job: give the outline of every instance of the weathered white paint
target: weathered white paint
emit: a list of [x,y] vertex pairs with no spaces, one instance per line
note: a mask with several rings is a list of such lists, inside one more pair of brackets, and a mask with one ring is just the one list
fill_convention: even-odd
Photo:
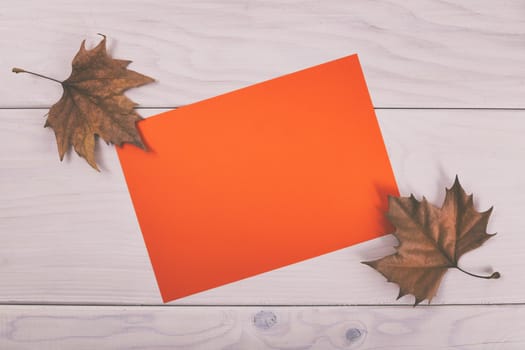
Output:
[[[159,107],[185,104],[352,53],[359,53],[375,107],[525,107],[525,2],[521,0],[384,0],[370,1],[324,0],[268,0],[184,1],[92,0],[88,2],[22,0],[0,4],[0,239],[0,303],[29,303],[35,306],[5,305],[0,307],[0,349],[305,349],[523,349],[525,317],[522,305],[499,305],[507,303],[524,303],[525,281],[522,271],[525,189],[523,160],[525,123],[523,111],[379,110],[378,115],[401,193],[423,195],[438,205],[456,173],[467,190],[473,192],[479,210],[495,207],[489,230],[500,234],[461,260],[462,267],[481,274],[498,269],[504,277],[497,281],[476,280],[456,271],[448,272],[434,302],[438,304],[499,304],[493,305],[418,307],[276,307],[271,305],[393,304],[397,288],[359,262],[391,253],[395,240],[388,236],[177,301],[173,304],[213,305],[197,307],[167,306],[114,306],[110,304],[158,305],[161,301],[114,150],[101,143],[97,151],[104,172],[96,173],[73,154],[59,164],[52,132],[42,128],[45,110],[1,110],[6,107],[23,108],[52,105],[61,95],[59,84],[9,72],[14,65],[62,79],[69,75],[69,64],[84,37],[91,46],[99,40],[95,32],[109,35],[109,49],[115,57],[133,59],[132,68],[156,78],[158,83],[128,92],[142,106]],[[41,303],[103,304],[108,306],[45,306]],[[412,298],[405,297],[398,304],[412,304]],[[216,305],[257,305],[267,306],[220,307]],[[140,110],[146,117],[159,110]]]
[[[155,304],[161,301],[114,148],[101,143],[98,152],[103,165],[101,174],[94,171],[73,153],[62,163],[58,162],[52,130],[42,128],[44,110],[1,110],[0,137],[7,146],[0,148],[0,229],[2,243],[0,247],[1,270],[0,300],[22,302],[111,303]],[[483,303],[525,302],[525,278],[522,272],[521,257],[525,249],[523,213],[525,209],[525,170],[522,159],[525,152],[525,119],[520,111],[492,111],[464,110],[460,111],[380,110],[377,114],[400,190],[404,194],[424,195],[432,202],[440,206],[443,199],[445,186],[450,186],[457,173],[466,190],[475,193],[475,203],[480,211],[495,206],[488,231],[500,233],[483,247],[464,256],[461,260],[462,267],[478,273],[489,273],[496,268],[504,276],[498,281],[476,279],[455,271],[449,271],[434,303]],[[398,291],[395,285],[385,283],[383,278],[359,261],[377,258],[392,251],[395,240],[389,236],[180,300],[179,304],[368,304],[392,303]],[[412,304],[412,298],[406,297],[401,302]],[[153,111],[145,110],[143,114],[150,115]]]
[[0,107],[49,106],[60,97],[60,85],[40,79],[18,76],[10,72],[11,67],[21,67],[64,80],[70,73],[70,61],[85,37],[91,46],[99,40],[97,33],[108,34],[110,51],[117,57],[133,60],[132,68],[158,79],[159,83],[133,91],[129,94],[143,106],[170,106],[190,103],[263,80],[354,53],[359,53],[375,106],[443,107],[525,107],[525,3],[521,0],[378,0],[374,1],[322,0],[225,0],[176,0],[172,1],[106,0],[75,1],[63,0],[19,0],[10,2],[4,1],[0,8]]
[[140,350],[188,349],[211,350],[279,349],[283,350],[302,349],[307,350],[358,349],[460,349],[464,350],[495,349],[522,349],[525,345],[525,310],[523,306],[454,306],[409,308],[405,307],[333,307],[327,308],[275,307],[80,307],[4,306],[0,308],[0,348],[13,350],[126,349]]

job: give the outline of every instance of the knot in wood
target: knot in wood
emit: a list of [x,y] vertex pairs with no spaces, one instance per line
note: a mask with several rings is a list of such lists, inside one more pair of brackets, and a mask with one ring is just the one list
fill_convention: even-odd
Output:
[[277,322],[277,317],[273,312],[269,311],[265,311],[263,310],[254,315],[253,322],[256,328],[260,329],[265,330],[272,328]]

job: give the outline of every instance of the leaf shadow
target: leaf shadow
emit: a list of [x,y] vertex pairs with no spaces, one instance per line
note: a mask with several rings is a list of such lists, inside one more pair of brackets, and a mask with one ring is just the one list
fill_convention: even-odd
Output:
[[111,148],[116,147],[112,144],[108,144],[102,140],[102,138],[97,135],[95,135],[95,148],[94,152],[95,156],[95,159],[99,168],[101,172],[107,172],[109,169],[105,158],[104,155],[103,147],[101,146],[105,146],[104,148],[113,147]]
[[384,184],[380,184],[376,183],[374,186],[375,188],[376,194],[379,199],[379,204],[374,208],[379,212],[382,219],[381,223],[386,225],[389,229],[385,232],[381,234],[385,235],[391,233],[395,232],[395,229],[389,222],[386,215],[388,210],[388,200],[389,196],[398,196],[399,194],[397,188],[392,186],[385,186]]
[[[446,190],[444,189],[449,188],[453,185],[455,177],[458,173],[449,173],[440,161],[437,165],[437,174],[431,178],[436,179],[433,181],[431,186],[425,187],[421,192],[421,186],[417,186],[412,183],[405,184],[404,187],[406,192],[399,193],[401,197],[408,197],[412,195],[417,199],[420,200],[424,197],[431,203],[437,207],[441,207],[445,197]],[[461,181],[461,176],[459,176],[459,177]]]
[[434,203],[433,204],[441,208],[444,201],[445,195],[446,193],[445,188],[451,188],[457,175],[461,179],[457,171],[453,174],[449,173],[445,168],[442,162],[438,162],[437,168],[438,172],[436,182],[436,186],[433,187],[434,191],[432,198]]
[[107,36],[106,39],[106,49],[107,53],[110,57],[114,58],[114,54],[118,47],[119,43],[118,39]]

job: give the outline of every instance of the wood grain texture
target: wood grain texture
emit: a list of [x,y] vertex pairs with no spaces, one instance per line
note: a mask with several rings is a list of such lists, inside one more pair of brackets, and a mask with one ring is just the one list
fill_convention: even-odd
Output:
[[[448,272],[433,304],[456,304],[429,307],[371,306],[394,303],[398,288],[361,263],[392,252],[395,239],[387,236],[177,301],[163,307],[149,261],[114,149],[100,142],[96,157],[101,161],[102,173],[93,172],[81,158],[71,154],[60,164],[52,131],[43,127],[45,110],[5,109],[49,106],[61,98],[60,84],[9,72],[15,65],[64,80],[70,73],[70,61],[84,38],[90,47],[99,41],[98,32],[109,35],[109,50],[116,58],[133,59],[131,68],[156,78],[159,82],[127,93],[142,106],[158,107],[182,105],[353,53],[359,54],[375,107],[525,108],[525,2],[521,0],[356,0],[290,0],[204,0],[186,1],[92,0],[88,2],[21,0],[0,5],[0,250],[0,340],[0,349],[26,350],[97,349],[232,349],[523,349],[525,345],[525,279],[522,270],[525,194],[523,155],[525,151],[525,111],[379,110],[378,116],[400,190],[405,195],[426,196],[433,204],[440,204],[456,173],[467,191],[475,193],[475,204],[480,211],[495,206],[488,230],[499,234],[483,247],[462,257],[460,266],[477,273],[501,272],[503,277],[497,281],[476,280],[457,271]],[[114,304],[122,306],[44,306],[50,304]],[[413,304],[412,297],[404,297],[397,304]],[[145,117],[162,111],[140,110]],[[271,252],[261,252],[261,258],[271,258]],[[335,306],[344,304],[371,305],[347,307]],[[263,305],[238,307],[217,305]],[[457,304],[498,304],[463,306]]]
[[[0,255],[0,302],[135,304],[157,304],[161,301],[116,155],[112,147],[100,143],[98,151],[103,170],[98,174],[76,155],[70,155],[62,164],[58,160],[52,130],[42,128],[44,110],[0,110],[0,137],[7,146],[0,148]],[[475,204],[479,211],[495,206],[488,230],[500,233],[483,247],[464,256],[459,262],[462,267],[476,273],[488,273],[495,269],[503,274],[500,280],[481,280],[467,276],[456,270],[448,272],[434,301],[438,304],[525,303],[525,279],[521,268],[522,253],[525,249],[523,212],[525,208],[525,169],[523,165],[525,122],[522,111],[460,111],[380,110],[378,117],[401,193],[425,197],[434,204],[442,204],[445,186],[451,186],[454,176],[458,173],[466,192],[475,192]],[[253,304],[313,305],[374,304],[392,303],[397,295],[397,286],[386,283],[383,277],[359,261],[374,259],[391,252],[395,241],[390,235],[381,238],[180,300],[176,304],[248,305]],[[412,297],[404,297],[399,303],[412,304]],[[271,252],[261,252],[261,258],[271,257]],[[145,116],[159,111],[143,110]]]
[[497,349],[522,349],[525,345],[525,310],[524,306],[417,307],[395,307],[271,308],[249,307],[237,308],[221,307],[60,307],[2,306],[0,310],[0,348],[14,350],[67,350],[71,349],[86,350],[96,349],[143,350],[177,349],[196,350],[238,350],[251,349],[258,350],[273,349],[290,350],[294,349],[315,350],[348,349],[460,349],[464,350]]
[[133,59],[132,68],[158,79],[158,84],[131,91],[131,98],[144,106],[172,106],[190,103],[273,77],[354,53],[359,53],[375,106],[434,107],[525,107],[525,16],[525,3],[521,0],[460,0],[389,0],[367,1],[327,0],[323,1],[307,0],[280,1],[272,0],[185,1],[92,0],[88,2],[20,0],[0,8],[0,107],[20,107],[49,106],[61,96],[60,85],[34,77],[16,76],[10,72],[11,67],[18,66],[62,79],[69,75],[71,59],[78,49],[81,40],[87,38],[90,46],[100,40],[96,33],[108,34],[110,51],[118,58]]

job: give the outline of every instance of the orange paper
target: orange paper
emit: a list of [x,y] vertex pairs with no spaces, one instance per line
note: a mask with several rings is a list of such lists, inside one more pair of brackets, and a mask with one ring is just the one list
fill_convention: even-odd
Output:
[[387,206],[387,194],[398,195],[398,191],[357,56],[353,55],[164,113],[139,122],[139,128],[150,150],[146,152],[127,145],[118,151],[121,163],[162,296],[165,302],[278,268],[380,236],[392,230],[383,216]]

